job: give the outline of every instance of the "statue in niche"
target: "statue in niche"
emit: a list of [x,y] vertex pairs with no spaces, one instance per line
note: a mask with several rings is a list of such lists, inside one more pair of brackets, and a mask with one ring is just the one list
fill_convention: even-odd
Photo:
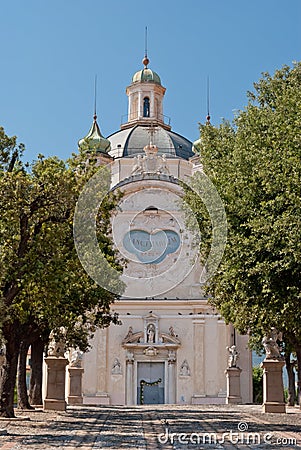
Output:
[[233,368],[237,367],[237,361],[239,357],[240,352],[237,351],[236,345],[232,345],[231,347],[227,346],[226,349],[227,349],[229,353],[228,360],[228,368]]
[[187,360],[184,360],[180,368],[180,376],[190,376],[190,370]]
[[262,339],[262,343],[264,347],[266,354],[266,359],[283,359],[283,357],[280,352],[280,349],[278,345],[277,341],[282,341],[282,333],[277,331],[276,327],[272,327],[270,332]]
[[48,356],[63,357],[64,357],[65,351],[66,351],[65,344],[65,339],[66,331],[64,327],[60,327],[59,331],[57,332],[56,333],[53,329],[50,333],[49,337],[48,352]]
[[147,343],[155,343],[155,326],[153,324],[149,324],[147,328]]
[[111,373],[115,375],[118,374],[122,374],[121,365],[120,360],[119,362],[118,358],[115,358],[114,361],[112,368]]
[[83,352],[78,349],[74,349],[71,351],[70,358],[70,365],[71,367],[80,368],[82,367]]

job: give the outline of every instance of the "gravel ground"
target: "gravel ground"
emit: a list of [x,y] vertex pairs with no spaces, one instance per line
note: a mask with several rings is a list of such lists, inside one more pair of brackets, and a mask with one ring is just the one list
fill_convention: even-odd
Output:
[[250,405],[151,405],[134,407],[78,407],[68,408],[66,412],[45,412],[41,410],[29,411],[16,411],[17,420],[0,420],[0,450],[41,450],[62,449],[66,450],[83,449],[99,449],[108,448],[117,450],[130,449],[146,450],[161,449],[172,450],[193,449],[268,449],[301,449],[301,410],[297,408],[288,408],[286,414],[262,414],[260,406]]

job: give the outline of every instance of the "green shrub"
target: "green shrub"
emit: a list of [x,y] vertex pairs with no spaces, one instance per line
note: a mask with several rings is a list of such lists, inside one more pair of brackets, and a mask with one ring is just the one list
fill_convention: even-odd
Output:
[[263,370],[259,366],[255,366],[254,368],[253,366],[253,403],[260,404],[263,402]]

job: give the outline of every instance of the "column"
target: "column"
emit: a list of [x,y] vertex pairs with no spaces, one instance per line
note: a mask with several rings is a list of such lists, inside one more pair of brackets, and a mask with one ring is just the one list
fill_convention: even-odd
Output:
[[107,357],[108,335],[108,328],[98,330],[99,336],[98,335],[97,354],[96,368],[97,372],[97,391],[96,395],[99,399],[99,404],[109,404],[110,400],[109,396],[107,392]]
[[194,392],[192,400],[192,404],[196,404],[200,403],[202,397],[205,397],[205,384],[204,351],[204,332],[205,320],[201,319],[202,320],[196,320],[193,322],[194,330],[194,339],[193,343],[194,359],[194,369],[193,373],[194,387]]
[[168,396],[167,403],[170,404],[175,404],[176,402],[176,376],[175,372],[176,364],[176,355],[174,351],[169,351],[168,360],[168,378],[167,382]]
[[127,353],[126,362],[126,405],[133,405],[134,403],[134,390],[133,392],[134,386],[134,357],[133,353],[129,352]]
[[139,92],[138,95],[138,106],[137,117],[138,119],[142,117],[143,116],[143,112],[142,111],[143,105],[142,92]]

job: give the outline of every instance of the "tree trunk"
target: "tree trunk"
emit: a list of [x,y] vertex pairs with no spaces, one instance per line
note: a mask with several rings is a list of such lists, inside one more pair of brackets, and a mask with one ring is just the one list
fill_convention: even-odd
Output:
[[18,394],[18,408],[23,409],[33,409],[29,403],[27,391],[26,376],[26,363],[29,346],[30,344],[26,341],[22,341],[20,345],[19,359],[18,366],[17,388]]
[[296,346],[295,348],[297,359],[297,379],[298,393],[297,391],[298,399],[298,404],[300,407],[301,409],[301,346]]
[[42,368],[43,362],[44,342],[39,336],[31,345],[31,372],[29,392],[29,397],[31,405],[42,405]]
[[294,364],[291,360],[291,355],[289,351],[285,356],[286,368],[288,376],[288,405],[290,406],[294,406],[295,404],[296,399],[295,378]]
[[2,376],[0,382],[0,416],[10,418],[14,417],[14,391],[16,380],[18,358],[20,341],[17,332],[19,326],[16,322],[12,324],[8,324],[3,327],[3,335],[6,346],[6,352],[4,364],[2,368]]

